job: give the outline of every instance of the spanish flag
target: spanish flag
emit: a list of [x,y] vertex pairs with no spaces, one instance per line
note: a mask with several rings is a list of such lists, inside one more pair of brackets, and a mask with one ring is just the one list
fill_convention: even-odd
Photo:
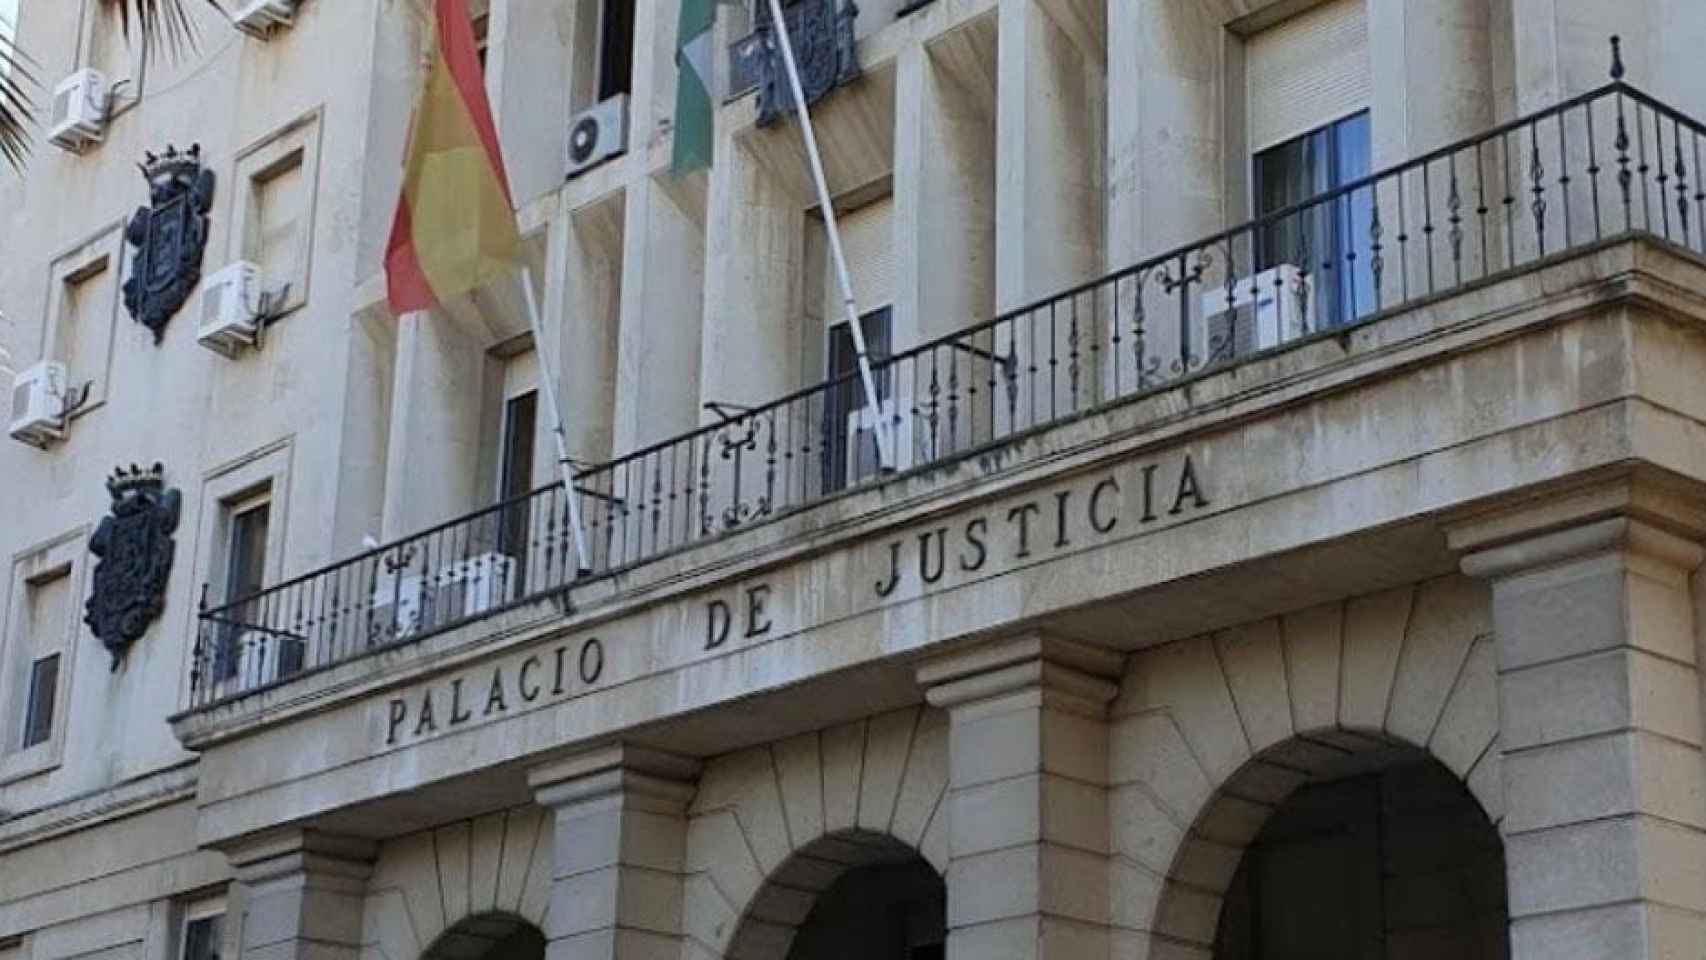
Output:
[[510,191],[465,0],[434,0],[435,22],[431,69],[413,113],[401,192],[385,257],[389,305],[394,313],[423,310],[516,271],[521,261],[521,245]]

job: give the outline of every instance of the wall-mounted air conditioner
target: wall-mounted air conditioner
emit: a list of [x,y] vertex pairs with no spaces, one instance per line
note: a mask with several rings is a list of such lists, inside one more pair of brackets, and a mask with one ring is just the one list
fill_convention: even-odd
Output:
[[275,29],[287,28],[291,23],[299,0],[248,0],[232,11],[232,22],[242,31],[263,40],[267,39]]
[[1302,337],[1308,330],[1306,311],[1313,311],[1312,278],[1293,265],[1283,264],[1235,282],[1230,297],[1223,287],[1202,294],[1203,338],[1192,346],[1194,351],[1205,355],[1208,362],[1216,362],[1276,347]]
[[100,142],[103,136],[111,93],[108,78],[98,70],[84,69],[71,74],[56,87],[52,98],[48,140],[55,145],[74,153],[81,153],[90,146]]
[[44,449],[64,437],[68,408],[68,390],[65,364],[53,361],[43,361],[18,373],[14,379],[9,433],[12,438]]
[[510,601],[517,593],[514,557],[495,552],[479,554],[446,564],[431,576],[406,571],[380,578],[375,589],[372,608],[373,630],[379,638],[399,639],[488,611]]
[[236,261],[202,280],[201,305],[197,328],[197,343],[229,358],[234,357],[241,348],[254,345],[258,327],[256,312],[260,298],[261,282],[259,267],[249,261]]
[[[847,454],[846,475],[848,484],[853,485],[878,474],[881,470],[877,432],[878,420],[860,395],[856,400],[861,406],[847,417]],[[879,402],[881,420],[887,423],[890,433],[891,466],[895,472],[908,470],[917,464],[917,448],[915,444],[914,420],[910,397],[890,397]]]
[[246,630],[233,624],[225,635],[215,638],[210,665],[216,698],[256,689],[287,679],[302,671],[305,665],[306,645],[302,639],[267,630],[254,629]]
[[575,115],[570,121],[567,150],[567,177],[572,178],[608,160],[625,152],[628,132],[628,99],[626,94],[619,94]]

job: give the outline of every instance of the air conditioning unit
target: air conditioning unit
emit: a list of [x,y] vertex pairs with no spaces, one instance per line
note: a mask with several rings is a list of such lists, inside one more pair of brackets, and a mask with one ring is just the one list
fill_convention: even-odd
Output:
[[1230,294],[1223,287],[1202,294],[1203,338],[1192,349],[1202,352],[1211,363],[1276,347],[1300,338],[1309,331],[1305,309],[1313,311],[1313,279],[1294,265],[1282,264],[1235,283]]
[[234,357],[242,347],[254,345],[257,329],[255,306],[259,301],[261,284],[259,266],[247,261],[236,261],[202,280],[201,307],[197,329],[198,343],[228,358]]
[[435,576],[425,577],[417,572],[402,572],[378,579],[373,600],[373,623],[381,635],[399,639],[468,617],[475,616],[509,602],[516,594],[514,557],[494,552],[475,555],[444,565]]
[[263,40],[267,38],[274,29],[288,27],[291,23],[299,0],[248,0],[235,9],[231,15],[234,24],[242,31]]
[[[847,423],[847,483],[852,485],[876,475],[881,469],[877,431],[878,422],[861,396],[859,409],[848,415]],[[918,462],[910,397],[893,397],[879,401],[880,418],[890,427],[891,465],[896,472],[908,470]]]
[[44,449],[64,437],[68,391],[65,364],[53,361],[43,361],[16,374],[13,384],[13,398],[9,432],[12,438]]
[[54,90],[49,128],[49,139],[54,144],[75,154],[102,140],[111,92],[107,77],[98,70],[84,69],[72,74],[59,84]]
[[280,635],[272,631],[250,630],[239,632],[235,626],[229,634],[215,638],[210,663],[211,674],[216,698],[233,695],[266,686],[291,677],[303,670],[306,659],[306,644],[302,639]]
[[608,160],[625,152],[628,132],[628,99],[626,94],[619,94],[575,115],[569,125],[567,153],[567,177],[572,178]]

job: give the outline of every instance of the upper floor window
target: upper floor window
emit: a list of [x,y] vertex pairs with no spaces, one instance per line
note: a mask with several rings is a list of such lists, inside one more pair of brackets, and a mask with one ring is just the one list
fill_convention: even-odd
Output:
[[597,97],[599,101],[630,92],[633,60],[635,0],[604,0],[599,30],[598,82]]
[[11,602],[5,613],[5,630],[0,635],[0,783],[49,770],[58,763],[65,733],[71,669],[81,615],[79,581],[82,557],[87,548],[85,531],[80,529],[15,559],[11,573]]
[[[1340,325],[1372,311],[1375,299],[1371,274],[1366,268],[1371,255],[1372,195],[1363,190],[1277,220],[1260,233],[1259,267],[1264,270],[1286,265],[1296,266],[1312,289],[1315,319],[1326,326]],[[1301,205],[1371,174],[1370,115],[1363,111],[1256,154],[1252,167],[1258,218]]]
[[185,906],[180,936],[179,960],[219,960],[221,955],[226,907],[223,898],[215,898]]
[[27,749],[47,741],[51,737],[57,691],[60,655],[56,652],[34,661],[31,665],[25,704],[24,730],[21,748]]

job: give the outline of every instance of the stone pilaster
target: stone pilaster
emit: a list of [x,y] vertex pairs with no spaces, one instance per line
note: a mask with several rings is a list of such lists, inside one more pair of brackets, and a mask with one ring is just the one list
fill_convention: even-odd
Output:
[[678,956],[680,950],[687,804],[693,793],[699,763],[686,758],[627,745],[615,745],[565,759],[531,771],[529,779],[538,803],[549,811],[554,832],[554,869],[546,932],[549,960],[645,960]]
[[1697,514],[1668,496],[1621,483],[1473,522],[1450,533],[1466,573],[1491,580],[1501,696],[1500,736],[1506,811],[1501,827],[1505,839],[1513,958],[1517,960],[1569,960],[1593,957],[1653,958],[1692,955],[1706,939],[1706,761],[1702,754],[1701,694],[1691,574],[1702,562]]
[[1033,635],[982,645],[926,663],[917,673],[931,703],[950,712],[948,805],[949,849],[947,926],[949,960],[1001,960],[1105,956],[1108,950],[1108,902],[1107,707],[1116,694],[1121,658],[1108,652],[1057,639]]
[[332,835],[305,829],[290,829],[268,834],[226,851],[234,870],[237,887],[233,898],[239,930],[235,934],[241,960],[288,960],[311,957],[315,960],[353,960],[360,955],[364,898],[376,848],[370,840]]

